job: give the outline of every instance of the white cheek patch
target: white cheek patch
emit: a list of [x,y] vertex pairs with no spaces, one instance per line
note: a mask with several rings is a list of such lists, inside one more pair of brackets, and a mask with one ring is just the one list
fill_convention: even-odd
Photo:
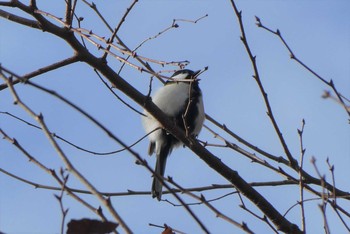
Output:
[[174,79],[182,80],[185,79],[188,75],[189,74],[182,73],[176,75],[170,78]]

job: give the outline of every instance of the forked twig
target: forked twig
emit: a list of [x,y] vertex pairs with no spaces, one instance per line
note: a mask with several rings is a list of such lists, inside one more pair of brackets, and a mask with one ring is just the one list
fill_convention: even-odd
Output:
[[[116,211],[113,207],[109,198],[105,199],[101,193],[84,177],[79,173],[71,163],[54,139],[47,127],[45,123],[41,114],[37,115],[22,102],[19,98],[11,83],[11,79],[6,79],[3,75],[2,77],[8,85],[13,95],[16,102],[38,121],[46,136],[50,141],[67,167],[77,178],[81,180],[84,185],[89,189],[91,193],[97,197],[101,202],[110,212],[113,216],[121,225],[127,233],[131,233],[130,229],[125,223],[121,223],[120,221],[124,222]],[[138,161],[143,166],[155,176],[160,180],[163,181],[163,178],[159,175],[149,166],[145,160],[141,158],[138,154],[131,149],[123,142],[112,133],[104,126],[86,112],[62,96],[51,90],[49,90],[41,86],[30,81],[26,83],[32,86],[47,93],[52,95],[75,109],[86,117],[95,124],[106,133],[114,140],[126,148]],[[205,233],[209,233],[208,229],[206,228],[204,224],[197,216],[176,193],[173,192],[167,183],[163,183],[164,187],[168,189],[173,196],[182,204],[186,210],[202,229]]]
[[323,217],[325,233],[328,234],[330,234],[330,230],[329,228],[328,221],[326,213],[327,204],[328,196],[325,192],[325,187],[324,185],[326,180],[325,179],[325,175],[321,175],[321,174],[316,164],[316,158],[314,157],[312,157],[311,162],[313,165],[315,170],[321,181],[322,191],[321,204],[318,205],[321,211],[322,217]]
[[350,116],[350,109],[345,103],[343,99],[343,95],[338,91],[334,84],[333,80],[331,78],[328,82],[325,78],[322,77],[307,65],[298,58],[287,43],[283,36],[282,35],[279,29],[275,31],[263,25],[260,18],[256,16],[257,26],[264,29],[269,32],[279,37],[285,47],[286,47],[290,54],[290,58],[294,60],[307,70],[326,85],[332,88],[335,93],[336,94],[339,101],[344,108],[348,115]]
[[4,77],[2,77],[7,84],[12,94],[16,104],[17,104],[22,108],[39,123],[43,131],[50,142],[62,160],[65,164],[68,170],[72,173],[91,191],[110,212],[114,218],[118,221],[124,230],[128,233],[132,233],[131,230],[121,217],[113,207],[110,203],[109,199],[105,199],[99,191],[79,172],[73,165],[51,134],[45,122],[42,114],[37,114],[24,103],[19,97],[12,84],[11,78],[7,79]]
[[274,116],[270,102],[267,94],[260,78],[260,77],[256,61],[256,56],[253,56],[252,52],[250,48],[246,37],[245,30],[243,25],[242,16],[242,12],[238,10],[233,0],[231,0],[231,3],[238,20],[240,26],[241,34],[241,40],[243,43],[252,64],[254,72],[253,78],[255,79],[262,95],[267,109],[267,114],[270,119],[273,126],[282,146],[287,157],[289,161],[290,166],[297,171],[299,170],[297,161],[292,155],[286,142]]

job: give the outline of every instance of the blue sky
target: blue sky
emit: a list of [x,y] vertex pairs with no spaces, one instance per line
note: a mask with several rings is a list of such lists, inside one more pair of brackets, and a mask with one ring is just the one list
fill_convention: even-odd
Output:
[[[316,157],[319,170],[326,175],[327,180],[331,179],[325,160],[329,159],[335,166],[336,183],[339,188],[349,191],[350,135],[347,114],[336,102],[320,98],[325,90],[331,90],[290,58],[288,52],[277,37],[256,26],[254,16],[258,16],[266,26],[279,29],[298,58],[327,80],[332,79],[340,92],[346,96],[350,97],[350,30],[349,1],[257,1],[236,1],[238,8],[242,10],[245,29],[250,46],[257,59],[258,68],[278,123],[293,155],[299,159],[300,148],[297,130],[301,125],[301,120],[305,119],[304,145],[306,149],[305,167],[312,175],[316,175],[310,160],[312,156]],[[276,155],[285,155],[270,122],[258,87],[252,78],[253,72],[249,59],[239,38],[240,33],[237,21],[229,1],[145,1],[138,3],[127,19],[120,31],[121,38],[132,48],[171,25],[173,19],[187,19],[194,20],[204,15],[209,15],[196,24],[180,21],[178,27],[145,44],[137,53],[150,58],[168,61],[190,60],[189,69],[209,68],[201,77],[201,85],[204,95],[206,113],[227,126],[233,131],[250,142]],[[130,145],[144,135],[139,116],[112,96],[100,81],[91,68],[81,63],[77,64],[36,77],[33,81],[58,92],[91,114]],[[61,219],[59,206],[53,195],[60,192],[34,188],[0,173],[0,230],[6,233],[59,233]],[[73,55],[71,49],[63,42],[46,33],[9,22],[0,18],[0,63],[20,75]],[[17,85],[16,89],[24,101],[37,113],[43,113],[45,120],[52,131],[85,148],[98,152],[113,151],[121,147],[79,114],[56,99],[27,85]],[[74,164],[99,190],[109,192],[120,192],[128,190],[150,191],[152,177],[145,169],[135,164],[135,159],[126,152],[109,156],[96,156],[82,152],[60,142],[61,146]],[[149,223],[161,225],[165,223],[187,233],[200,233],[199,227],[183,209],[153,199],[149,196],[134,196],[130,197],[113,197],[111,201],[135,233],[160,233],[160,229],[149,227]],[[227,183],[189,150],[180,148],[174,152],[168,161],[166,175],[170,175],[184,187],[193,187]],[[49,167],[58,170],[63,164],[42,133],[5,115],[0,114],[0,127],[19,142],[38,159]],[[0,140],[0,164],[3,169],[37,183],[49,185],[56,185],[52,178],[27,160],[8,141]],[[280,176],[251,162],[234,151],[220,148],[209,148],[212,152],[249,182],[281,180]],[[269,231],[268,227],[240,209],[238,196],[232,195],[213,203],[217,208],[237,221],[245,221],[255,231],[260,233]],[[286,186],[282,188],[267,187],[257,189],[265,196],[283,213],[299,199],[298,187]],[[130,1],[95,1],[99,8],[114,28],[129,5]],[[85,18],[81,25],[101,36],[109,37],[110,33],[88,7],[79,2],[77,13]],[[225,233],[233,227],[221,220],[203,206],[191,206],[213,233]],[[146,95],[148,91],[149,75],[126,66],[120,75]],[[0,110],[10,112],[30,122],[35,123],[23,110],[13,104],[13,100],[8,90],[0,91]],[[67,219],[87,217],[96,218],[95,215],[66,195],[63,203],[69,210]],[[307,202],[307,223],[312,224],[322,223],[322,217],[318,207],[319,201]],[[38,1],[38,6],[60,17],[64,16],[64,4],[51,1]],[[331,232],[344,233],[345,229],[328,206]],[[156,160],[147,156],[148,141],[144,140],[133,148],[153,166]],[[213,143],[222,143],[205,129],[198,138]],[[294,208],[286,217],[300,225],[299,208]],[[209,198],[214,198],[232,191],[221,190],[204,193]],[[323,231],[322,225],[308,225],[308,233],[319,233]],[[69,180],[70,186],[85,189],[72,175]],[[121,63],[109,57],[109,65],[118,70]],[[142,109],[120,92],[116,92],[138,110]],[[95,206],[99,205],[97,200],[89,196],[83,196]],[[156,70],[170,70],[176,68],[153,65]],[[249,201],[245,200],[250,208],[258,212]],[[154,88],[161,86],[160,82],[153,81]],[[90,46],[91,52],[101,53]],[[314,197],[306,192],[307,199]],[[349,210],[349,202],[343,206]],[[240,233],[239,229],[233,228],[235,233]],[[214,129],[227,138],[219,129]],[[207,121],[207,126],[214,126]],[[170,196],[164,197],[174,201]]]

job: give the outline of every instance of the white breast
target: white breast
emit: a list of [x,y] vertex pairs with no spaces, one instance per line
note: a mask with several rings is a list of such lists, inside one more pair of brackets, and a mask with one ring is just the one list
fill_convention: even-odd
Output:
[[[166,114],[171,117],[175,117],[176,115],[185,103],[188,98],[189,94],[189,87],[190,89],[189,83],[178,82],[180,83],[173,83],[166,85],[157,91],[153,97],[152,96],[152,101]],[[147,117],[142,117],[142,121],[145,131],[148,133],[152,131],[157,128],[162,127],[158,121],[153,118],[149,112],[144,112]],[[160,130],[152,133],[149,136],[150,141],[155,142],[160,140],[159,134],[161,133]]]
[[189,83],[186,83],[180,82],[178,83],[172,83],[167,85],[162,88],[157,92],[156,93],[152,99],[155,104],[166,114],[171,117],[176,116],[186,103],[185,103],[187,100],[189,96],[189,89],[190,87]]

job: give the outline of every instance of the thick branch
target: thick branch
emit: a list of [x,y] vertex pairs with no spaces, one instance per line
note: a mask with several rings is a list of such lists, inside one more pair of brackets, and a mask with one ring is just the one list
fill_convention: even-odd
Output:
[[40,23],[36,21],[27,19],[23,17],[18,16],[14,14],[4,11],[0,9],[0,17],[2,17],[14,22],[30,27],[38,29],[41,29]]
[[31,13],[41,24],[44,30],[57,36],[65,40],[82,59],[86,63],[97,70],[107,78],[116,88],[120,90],[141,106],[142,106],[160,122],[166,130],[180,140],[194,152],[207,164],[231,183],[244,195],[249,199],[282,231],[289,233],[301,233],[300,229],[294,224],[290,222],[284,217],[260,194],[241,177],[238,172],[233,170],[223,163],[219,158],[215,156],[202,146],[199,142],[192,138],[186,137],[186,134],[178,127],[174,124],[172,120],[161,111],[149,98],[138,91],[121,77],[110,67],[105,63],[103,59],[96,57],[87,50],[75,37],[73,33],[64,28],[61,28],[53,24],[40,15],[36,13],[29,7],[22,4],[17,4],[17,7],[28,13]]

